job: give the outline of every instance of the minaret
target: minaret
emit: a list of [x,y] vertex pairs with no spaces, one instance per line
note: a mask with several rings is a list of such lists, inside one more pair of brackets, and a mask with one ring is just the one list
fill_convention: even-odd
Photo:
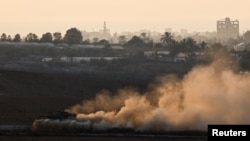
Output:
[[107,32],[106,26],[106,22],[104,20],[104,26],[103,29],[104,27],[103,31],[105,35]]

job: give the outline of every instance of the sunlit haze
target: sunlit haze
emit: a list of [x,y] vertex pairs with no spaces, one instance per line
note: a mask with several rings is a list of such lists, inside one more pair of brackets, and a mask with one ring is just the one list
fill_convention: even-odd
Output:
[[207,31],[216,31],[216,21],[229,16],[232,20],[238,19],[240,23],[240,33],[250,29],[250,19],[248,14],[250,4],[250,0],[178,0],[115,0],[35,0],[0,0],[1,4],[0,10],[1,16],[1,20],[0,33],[4,33],[12,35],[19,33],[23,36],[31,32],[40,35],[46,32],[61,32],[64,34],[66,30],[72,27],[75,27],[81,30],[92,31],[97,31],[102,29],[104,20],[107,24],[107,26],[111,32],[111,33],[127,31],[138,31],[142,29],[147,29],[153,31],[164,32],[166,28],[172,28],[173,31],[180,31],[180,29],[186,29],[190,32],[196,31],[200,32]]

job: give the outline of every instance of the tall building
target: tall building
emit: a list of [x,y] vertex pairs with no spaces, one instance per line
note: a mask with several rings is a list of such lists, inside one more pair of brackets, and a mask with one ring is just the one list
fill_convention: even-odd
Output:
[[239,21],[237,20],[231,21],[230,18],[227,17],[227,18],[217,21],[217,39],[222,42],[228,41],[230,39],[237,39],[239,35]]

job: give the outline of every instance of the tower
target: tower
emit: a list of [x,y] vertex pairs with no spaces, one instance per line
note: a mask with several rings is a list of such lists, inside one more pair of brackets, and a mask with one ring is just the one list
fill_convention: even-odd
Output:
[[217,38],[221,41],[226,41],[230,39],[237,39],[239,35],[239,22],[238,20],[232,21],[228,17],[222,20],[217,21]]
[[103,29],[104,30],[100,30],[100,39],[110,40],[109,39],[111,38],[110,29],[107,28],[106,23],[104,20]]
[[107,33],[106,22],[104,20],[103,32],[105,35]]

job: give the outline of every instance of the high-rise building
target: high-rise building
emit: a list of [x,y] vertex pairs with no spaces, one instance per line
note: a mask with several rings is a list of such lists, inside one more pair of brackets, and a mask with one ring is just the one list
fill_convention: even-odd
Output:
[[237,20],[231,21],[230,18],[227,17],[227,18],[217,21],[217,38],[219,41],[224,42],[230,39],[237,39],[239,35],[239,21]]

